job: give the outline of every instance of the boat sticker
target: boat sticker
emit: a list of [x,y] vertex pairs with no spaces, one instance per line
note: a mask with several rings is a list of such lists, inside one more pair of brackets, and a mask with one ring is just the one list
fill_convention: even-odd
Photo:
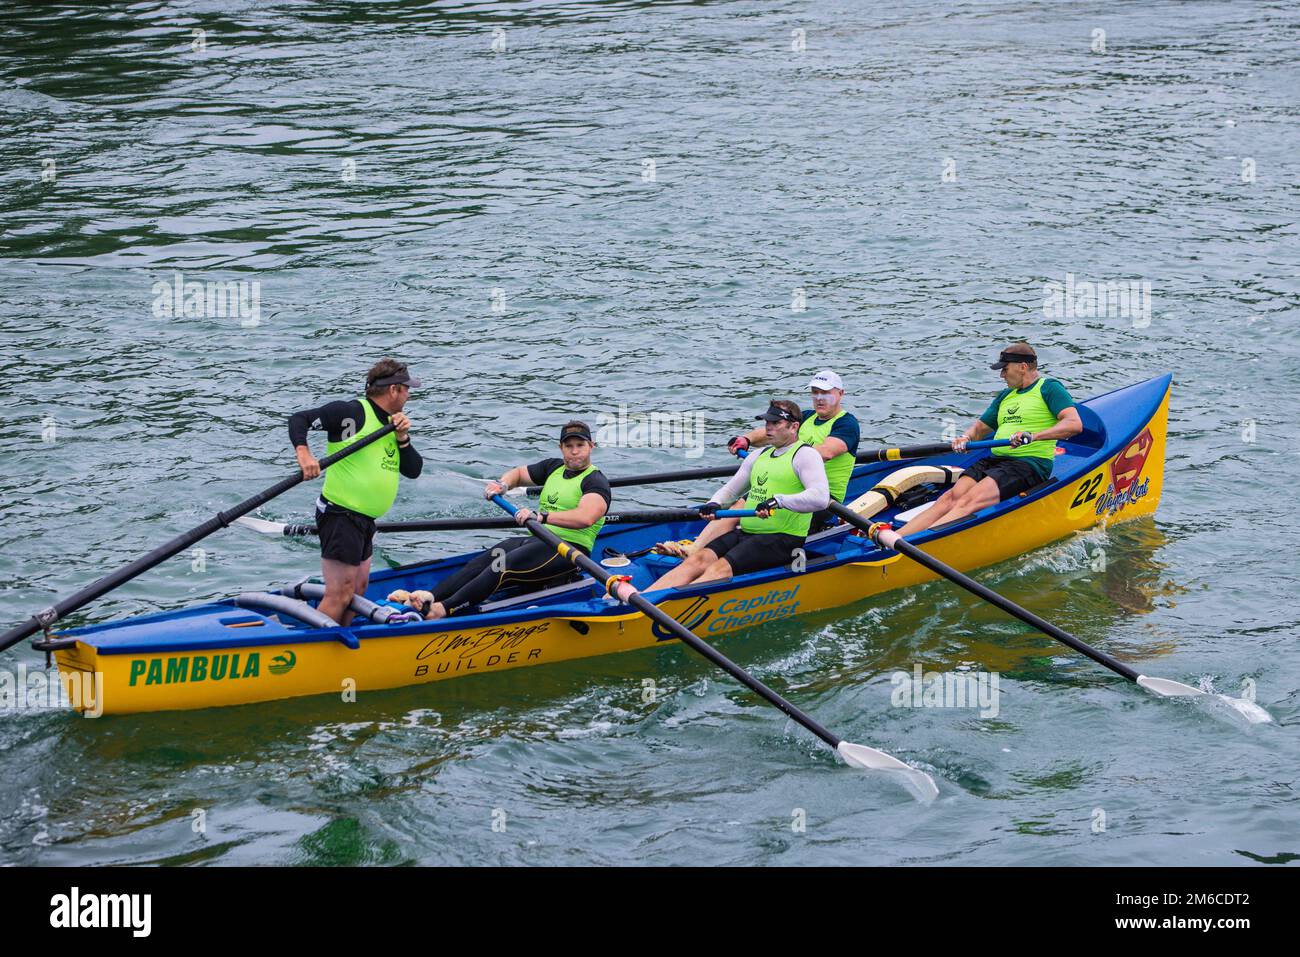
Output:
[[801,585],[789,589],[777,587],[752,598],[728,598],[717,607],[717,616],[710,622],[707,631],[713,634],[788,618],[800,614],[800,602],[798,598]]
[[523,648],[524,644],[547,632],[552,624],[549,620],[538,623],[487,627],[468,632],[448,632],[436,635],[419,650],[415,657],[418,663],[413,675],[417,678],[460,673],[506,665],[536,663],[542,655],[542,647]]
[[[711,610],[705,610],[695,618],[696,614],[709,604],[709,596],[701,596],[687,606],[684,610],[674,617],[681,624],[688,629],[693,631],[712,615]],[[677,636],[656,621],[651,622],[651,631],[658,641],[674,640]]]
[[1147,496],[1151,477],[1141,477],[1142,471],[1153,447],[1154,440],[1149,428],[1142,431],[1124,450],[1113,459],[1110,465],[1111,484],[1096,502],[1095,511],[1098,516],[1110,515],[1121,510],[1127,505]]
[[1154,439],[1149,428],[1144,430],[1106,465],[1087,476],[1075,485],[1067,513],[1069,518],[1078,518],[1084,515],[1104,517],[1115,513],[1149,494],[1150,476],[1143,477],[1142,473],[1154,445]]
[[232,654],[199,655],[146,659],[133,659],[129,666],[129,686],[146,685],[161,685],[255,678],[260,676],[260,653],[253,652],[246,655]]
[[287,673],[292,670],[296,663],[296,655],[291,649],[287,649],[285,652],[272,658],[267,670],[274,675],[282,675]]
[[1140,475],[1153,445],[1153,438],[1148,427],[1119,455],[1111,462],[1112,491],[1117,496],[1127,492]]
[[1122,509],[1128,504],[1145,497],[1149,489],[1150,477],[1146,477],[1139,482],[1129,485],[1124,491],[1117,494],[1113,492],[1113,485],[1099,498],[1096,504],[1096,514],[1100,516],[1112,514]]
[[1067,511],[1067,517],[1072,518],[1093,514],[1094,506],[1104,488],[1104,484],[1107,474],[1106,466],[1103,466],[1085,477],[1074,486]]

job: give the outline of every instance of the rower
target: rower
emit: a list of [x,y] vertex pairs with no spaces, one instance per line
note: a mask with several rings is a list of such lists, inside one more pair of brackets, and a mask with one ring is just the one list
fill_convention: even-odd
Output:
[[[813,448],[823,458],[831,499],[844,503],[848,485],[856,460],[860,439],[860,425],[855,416],[842,408],[844,389],[841,377],[832,370],[826,369],[817,373],[808,384],[813,408],[801,410],[801,423],[797,439]],[[768,441],[765,429],[759,428],[730,440],[727,449],[738,456],[742,450],[765,445]],[[830,510],[826,509],[813,515],[809,534],[814,534],[832,524]]]
[[[683,561],[650,586],[650,590],[697,584],[791,563],[806,540],[814,513],[827,508],[829,501],[827,477],[821,454],[799,439],[802,412],[794,401],[772,401],[768,410],[757,418],[765,422],[766,446],[761,452],[747,456],[735,475],[699,511],[709,522]],[[712,515],[725,504],[736,500],[741,491],[759,516],[740,519],[738,528],[728,529]],[[658,548],[667,553],[682,554],[675,543],[664,543]]]
[[[538,519],[562,539],[589,556],[613,496],[608,480],[590,461],[595,445],[588,424],[575,420],[563,425],[558,442],[563,458],[549,458],[530,465],[513,468],[485,487],[484,497],[490,499],[520,485],[541,485],[538,514],[521,507],[514,517],[520,527],[530,519]],[[526,591],[539,590],[573,574],[573,564],[551,546],[529,535],[500,541],[436,585],[433,592],[417,592],[404,600],[421,611],[427,619],[440,619],[480,604],[501,588],[520,586]]]
[[995,439],[1010,439],[1011,447],[998,447],[966,469],[952,488],[943,494],[934,504],[898,530],[903,537],[964,518],[984,508],[1033,488],[1051,478],[1057,440],[1074,436],[1083,430],[1081,419],[1067,390],[1058,380],[1039,376],[1037,354],[1027,342],[1017,342],[1007,347],[990,367],[998,371],[1008,386],[996,396],[985,412],[951,443],[954,451],[965,451],[967,443],[993,434]]
[[327,432],[327,453],[333,454],[392,422],[395,431],[330,466],[316,508],[325,594],[319,602],[319,611],[346,626],[353,617],[349,605],[354,595],[364,594],[368,583],[376,519],[386,513],[395,501],[400,476],[414,480],[422,472],[422,459],[409,440],[410,421],[402,411],[412,388],[420,388],[420,380],[411,377],[405,364],[390,358],[378,362],[367,372],[365,394],[359,399],[331,401],[317,408],[298,411],[289,418],[289,436],[305,480],[321,475],[320,463],[312,455],[306,439],[310,428]]

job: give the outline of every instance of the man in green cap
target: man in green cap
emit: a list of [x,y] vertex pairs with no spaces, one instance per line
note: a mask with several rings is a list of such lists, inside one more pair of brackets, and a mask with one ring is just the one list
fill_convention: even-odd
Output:
[[363,398],[329,402],[320,407],[296,412],[289,418],[289,436],[305,479],[319,477],[321,470],[306,441],[309,429],[326,430],[330,455],[392,422],[394,431],[330,466],[316,507],[325,593],[319,604],[319,610],[344,626],[353,618],[349,606],[355,594],[364,594],[368,582],[376,520],[388,511],[396,498],[399,476],[414,479],[422,472],[422,459],[409,440],[410,421],[402,411],[412,390],[422,384],[410,376],[405,363],[386,358],[369,369]]
[[968,442],[993,435],[995,439],[1009,439],[1011,447],[998,447],[966,469],[956,483],[931,506],[898,530],[900,537],[915,534],[935,526],[958,521],[996,503],[1026,491],[1051,478],[1057,441],[1081,433],[1083,426],[1072,399],[1060,381],[1039,376],[1037,354],[1027,342],[1017,342],[1005,348],[991,368],[999,371],[1008,388],[1001,391],[981,417],[952,442],[953,451],[964,451]]

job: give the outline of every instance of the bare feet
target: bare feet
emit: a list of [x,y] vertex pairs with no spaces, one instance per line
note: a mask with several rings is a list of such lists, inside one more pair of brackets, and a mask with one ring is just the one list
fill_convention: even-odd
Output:
[[698,550],[698,546],[695,545],[693,541],[683,540],[682,541],[662,542],[655,546],[655,551],[660,554],[675,556],[681,558],[686,558]]

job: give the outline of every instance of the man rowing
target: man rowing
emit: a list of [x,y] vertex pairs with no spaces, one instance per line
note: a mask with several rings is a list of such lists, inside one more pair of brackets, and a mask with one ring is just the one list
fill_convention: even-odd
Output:
[[[840,376],[827,368],[817,373],[808,384],[813,408],[802,410],[798,440],[812,447],[823,459],[831,498],[843,504],[856,459],[860,440],[860,426],[855,416],[842,408],[844,389]],[[735,455],[748,448],[764,446],[768,441],[765,428],[759,428],[732,439],[727,449]],[[813,515],[809,533],[814,534],[830,524],[831,514],[827,508]]]
[[1006,385],[980,417],[951,443],[954,451],[964,451],[968,442],[990,436],[1011,441],[1011,447],[1000,447],[965,470],[956,483],[931,506],[899,530],[901,536],[912,535],[933,527],[957,521],[996,503],[1026,491],[1050,478],[1053,467],[1057,440],[1071,437],[1083,431],[1082,421],[1066,388],[1057,380],[1039,376],[1036,352],[1024,341],[1009,345],[989,368],[998,370]]
[[[829,507],[829,489],[822,455],[798,437],[803,418],[797,404],[784,400],[771,402],[767,411],[756,418],[764,422],[765,448],[747,456],[735,475],[699,511],[709,522],[683,561],[651,585],[649,590],[697,584],[791,563],[806,540],[814,514]],[[742,496],[758,516],[740,519],[739,526],[728,529],[713,517],[714,512]],[[659,548],[666,553],[684,554],[676,543],[663,543]]]
[[[562,458],[549,458],[530,465],[522,465],[505,472],[498,481],[488,483],[483,494],[489,499],[519,485],[541,485],[538,513],[520,507],[514,518],[521,527],[530,519],[538,519],[559,537],[589,555],[613,497],[607,478],[590,461],[595,445],[587,423],[575,420],[562,426],[559,441]],[[518,586],[529,592],[570,576],[574,567],[552,547],[530,535],[500,541],[439,583],[432,592],[395,592],[389,600],[401,601],[421,611],[427,619],[440,619],[474,607],[502,588]]]
[[405,363],[385,358],[367,372],[365,394],[359,399],[333,401],[319,407],[295,412],[288,421],[289,437],[305,479],[314,479],[322,472],[306,441],[309,429],[323,429],[327,435],[327,453],[332,454],[392,422],[396,430],[330,466],[316,508],[325,592],[318,610],[346,626],[353,616],[349,606],[355,594],[364,594],[369,577],[376,519],[386,513],[396,499],[400,476],[414,480],[422,472],[422,459],[409,440],[410,421],[402,411],[412,390],[422,384],[410,376]]

